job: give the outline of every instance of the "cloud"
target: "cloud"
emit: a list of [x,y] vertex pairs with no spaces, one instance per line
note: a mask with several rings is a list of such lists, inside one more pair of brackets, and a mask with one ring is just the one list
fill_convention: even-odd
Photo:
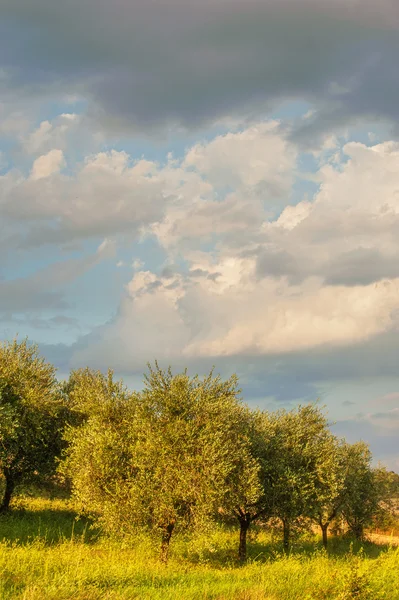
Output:
[[161,213],[163,202],[164,182],[157,177],[152,178],[152,171],[157,168],[144,160],[130,166],[128,154],[122,152],[112,151],[91,156],[71,175],[57,173],[61,165],[62,155],[60,151],[54,150],[34,161],[31,178],[27,179],[14,171],[8,172],[0,181],[0,210],[10,222],[10,227],[14,224],[24,222],[29,224],[24,243],[30,245],[39,245],[45,243],[60,243],[77,239],[96,238],[128,231],[133,235],[144,225],[153,220]]
[[[229,238],[239,245],[241,237],[255,236],[264,220],[277,212],[289,201],[296,172],[297,152],[295,147],[287,141],[287,137],[280,123],[276,121],[269,121],[255,124],[240,131],[218,136],[208,143],[196,144],[188,149],[181,163],[181,172],[187,178],[197,174],[196,187],[192,189],[191,195],[176,193],[166,207],[164,218],[152,226],[152,231],[164,247],[171,250],[174,246],[195,244],[196,240],[209,240],[217,235],[219,239]],[[200,180],[202,185],[198,186]]]
[[79,115],[72,113],[63,113],[52,121],[46,120],[42,121],[37,128],[25,135],[21,140],[22,147],[27,153],[33,155],[45,152],[54,152],[54,148],[65,151],[71,145],[71,135],[78,135],[79,126],[81,126],[82,119]]
[[[170,157],[162,165],[143,158],[135,161],[127,152],[113,150],[88,155],[85,160],[62,171],[65,164],[63,151],[55,148],[33,160],[30,178],[13,168],[0,177],[0,215],[7,219],[10,232],[13,226],[17,228],[21,245],[30,246],[106,236],[123,235],[131,239],[137,238],[147,232],[155,234],[162,245],[169,248],[187,238],[210,237],[215,234],[226,235],[239,230],[254,230],[265,217],[264,205],[268,204],[268,213],[287,202],[291,189],[296,161],[296,150],[288,141],[279,123],[273,121],[259,124],[235,133],[217,137],[206,144],[195,145],[188,149],[182,160],[176,160]],[[34,137],[37,148],[42,147],[42,124],[39,128],[40,138]],[[25,237],[20,227],[21,222],[26,225]],[[43,129],[51,132],[52,128],[47,125]],[[230,193],[226,188],[230,178]]]
[[297,168],[298,153],[279,123],[272,121],[257,124],[236,132],[218,136],[210,142],[192,145],[180,161],[170,157],[163,165],[143,158],[135,162],[126,152],[112,150],[91,155],[68,171],[60,171],[65,164],[63,152],[56,148],[34,160],[29,178],[13,168],[0,177],[0,215],[7,224],[7,246],[36,247],[45,243],[56,244],[92,238],[119,236],[132,240],[151,234],[167,252],[175,255],[201,249],[205,243],[213,245],[217,239],[219,250],[236,257],[257,256],[257,277],[288,277],[293,285],[311,277],[323,278],[330,285],[360,285],[397,277],[399,218],[398,196],[399,146],[394,141],[370,146],[350,141],[341,148],[337,140],[337,158],[331,163],[329,155],[321,155],[319,171],[309,175],[320,187],[313,198],[291,204],[294,184],[308,176]]
[[366,416],[367,419],[380,428],[385,429],[394,429],[399,431],[399,408],[394,408],[384,412],[384,411],[373,413]]
[[365,285],[379,280],[399,277],[399,256],[396,252],[391,255],[386,255],[374,248],[364,248],[360,247],[340,255],[332,260],[326,267],[326,282],[335,285]]
[[41,156],[34,161],[30,177],[34,181],[44,178],[46,178],[56,173],[59,173],[65,164],[64,156],[62,151],[58,149],[53,149],[46,154]]
[[191,129],[205,122],[251,113],[257,115],[284,99],[298,98],[314,104],[318,109],[297,135],[308,141],[323,130],[360,117],[388,119],[395,122],[398,116],[398,81],[395,58],[398,51],[399,10],[394,0],[381,0],[377,12],[373,0],[337,1],[317,0],[251,0],[245,4],[240,0],[208,0],[201,2],[175,0],[166,4],[160,0],[148,4],[145,0],[117,0],[111,5],[105,0],[72,0],[64,4],[43,0],[36,0],[34,12],[28,0],[2,0],[2,30],[0,38],[0,54],[4,71],[4,97],[64,94],[77,94],[89,102],[89,113],[108,126],[121,130],[128,126],[154,131],[157,127],[180,124]]
[[397,143],[389,142],[369,147],[353,142],[342,147],[342,157],[333,164],[329,162],[322,164],[315,176],[320,186],[311,202],[303,201],[294,206],[290,205],[285,208],[277,220],[262,224],[263,237],[259,235],[252,252],[258,256],[257,272],[259,277],[272,275],[288,277],[293,284],[302,281],[309,277],[320,277],[329,285],[345,286],[366,285],[384,279],[395,279],[398,275],[399,246],[397,241],[399,230],[399,206],[398,187],[399,149]]
[[[143,343],[148,355],[173,360],[181,356],[190,361],[200,357],[275,355],[306,350],[315,347],[340,347],[365,341],[396,326],[394,312],[399,309],[398,292],[399,280],[363,287],[340,287],[322,286],[319,281],[310,280],[300,287],[269,279],[259,282],[254,274],[254,261],[227,260],[214,264],[205,261],[193,263],[191,273],[184,277],[179,274],[172,278],[161,278],[150,272],[138,272],[131,281],[115,322],[111,323],[98,332],[104,343],[95,342],[85,355],[93,360],[91,353],[95,352],[95,363],[106,353],[119,367],[137,363],[143,354]],[[198,270],[218,273],[217,279],[197,276]]]
[[268,250],[261,251],[257,258],[256,271],[257,275],[261,277],[278,277],[290,275],[295,275],[298,271],[298,266],[294,257],[294,256],[283,250],[268,249]]
[[[331,163],[327,156],[314,176],[321,185],[313,198],[294,205],[287,204],[275,219],[240,173],[236,182],[237,188],[218,200],[206,175],[212,167],[212,182],[216,182],[219,156],[222,167],[218,185],[224,185],[224,167],[235,162],[234,149],[232,159],[225,161],[224,138],[219,138],[217,144],[208,146],[202,145],[188,151],[181,165],[174,165],[169,180],[180,180],[184,172],[188,178],[202,168],[203,195],[181,197],[176,192],[166,205],[163,220],[151,226],[152,231],[172,257],[183,257],[186,265],[158,273],[147,270],[137,271],[128,286],[116,318],[101,328],[79,348],[76,360],[97,364],[111,356],[116,368],[134,369],[141,363],[143,354],[171,361],[186,360],[193,363],[207,359],[262,360],[279,357],[289,365],[304,364],[309,380],[351,377],[349,370],[362,375],[370,368],[378,353],[373,341],[383,339],[388,346],[384,366],[378,358],[376,363],[383,373],[392,372],[391,356],[395,345],[389,336],[397,331],[399,310],[398,291],[399,281],[395,259],[398,255],[399,169],[399,148],[393,141],[371,146],[352,142],[343,146],[340,160]],[[248,149],[240,155],[241,173],[252,167],[252,156]],[[249,136],[230,137],[233,142],[251,139],[252,127]],[[255,166],[253,188],[258,185]],[[312,360],[315,368],[307,366],[306,360]],[[345,356],[346,364],[340,364],[340,356]],[[260,128],[261,141],[265,130]]]
[[272,197],[283,197],[290,193],[294,175],[293,170],[296,160],[296,150],[294,146],[289,144],[282,134],[280,123],[276,121],[268,121],[248,128],[243,131],[219,136],[207,144],[196,144],[187,152],[183,165],[185,167],[193,167],[199,172],[206,177],[209,182],[217,188],[255,188]]

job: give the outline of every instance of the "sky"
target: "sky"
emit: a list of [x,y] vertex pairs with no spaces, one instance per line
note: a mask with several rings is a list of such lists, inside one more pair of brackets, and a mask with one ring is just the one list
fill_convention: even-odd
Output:
[[399,5],[397,0],[66,0],[0,0],[0,339],[29,338],[56,367],[61,378],[77,367],[111,368],[133,388],[140,389],[148,361],[205,375],[212,367],[224,377],[238,373],[245,402],[271,411],[318,400],[328,413],[334,433],[351,441],[369,441],[374,457],[399,472],[399,74]]

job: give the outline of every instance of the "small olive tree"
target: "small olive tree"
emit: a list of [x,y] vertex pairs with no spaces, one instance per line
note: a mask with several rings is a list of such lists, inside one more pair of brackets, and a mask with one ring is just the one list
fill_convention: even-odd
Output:
[[235,464],[235,468],[229,481],[229,488],[222,506],[222,514],[238,521],[240,532],[238,554],[240,562],[246,561],[247,549],[247,535],[252,523],[260,519],[266,519],[272,515],[271,487],[272,483],[270,476],[271,464],[275,458],[274,434],[273,423],[268,413],[260,411],[253,411],[248,408],[243,415],[241,422],[241,439],[245,439],[246,452],[237,453],[238,459]]
[[58,383],[55,376],[55,368],[39,356],[37,346],[29,345],[26,339],[21,342],[16,341],[0,343],[0,468],[5,479],[5,490],[0,506],[1,513],[8,510],[13,492],[18,484],[25,483],[34,477],[37,480],[55,471],[56,458],[60,455],[62,444],[62,430],[66,414],[66,408],[63,404]]
[[347,445],[346,458],[345,486],[342,507],[342,512],[351,533],[359,540],[363,539],[364,535],[364,528],[371,523],[373,518],[379,511],[381,502],[384,498],[385,492],[384,478],[381,476],[384,469],[372,467],[372,455],[369,446],[363,442]]
[[307,515],[320,527],[322,535],[323,546],[327,549],[328,543],[328,530],[331,524],[341,513],[346,491],[347,454],[348,450],[348,445],[345,441],[339,440],[331,434],[326,436],[322,449],[322,454],[323,461],[317,465],[317,470],[315,482],[315,492],[312,503],[308,506]]

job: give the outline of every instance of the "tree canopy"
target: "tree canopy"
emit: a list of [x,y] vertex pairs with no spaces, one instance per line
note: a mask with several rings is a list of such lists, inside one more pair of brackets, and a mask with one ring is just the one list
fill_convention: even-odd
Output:
[[33,477],[40,478],[54,470],[55,460],[61,451],[63,426],[66,408],[63,403],[55,373],[55,368],[40,357],[37,347],[29,344],[26,340],[21,342],[15,341],[0,343],[0,467],[5,479],[6,484],[0,510],[4,511],[8,509],[12,494],[16,485],[27,481]]
[[260,487],[257,479],[258,465],[251,455],[249,442],[242,423],[247,411],[238,398],[237,380],[235,376],[225,381],[211,373],[205,378],[191,377],[185,372],[174,376],[170,369],[165,371],[155,365],[146,376],[144,390],[139,394],[124,396],[119,387],[116,394],[114,384],[99,373],[75,378],[72,396],[81,406],[92,395],[94,387],[101,398],[85,423],[69,437],[66,466],[73,482],[75,493],[85,504],[100,515],[100,520],[106,529],[130,530],[136,526],[146,527],[152,531],[159,531],[161,536],[161,553],[165,559],[170,539],[176,529],[189,527],[211,516],[222,505],[232,501],[227,498],[238,489],[231,484],[239,484],[241,493],[254,503],[260,494]]

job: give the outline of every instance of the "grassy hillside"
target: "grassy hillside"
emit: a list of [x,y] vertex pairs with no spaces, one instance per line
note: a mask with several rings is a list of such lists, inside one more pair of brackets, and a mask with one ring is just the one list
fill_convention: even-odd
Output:
[[250,560],[243,568],[236,563],[237,532],[216,528],[206,536],[188,539],[176,539],[169,564],[165,567],[158,562],[150,541],[143,538],[134,547],[127,542],[121,543],[100,536],[83,520],[77,520],[69,500],[16,499],[14,512],[0,517],[0,599],[5,600],[98,600],[102,599],[195,600],[205,599],[270,600],[324,600],[376,599],[399,600],[399,549],[367,544],[362,548],[342,540],[332,540],[328,556],[323,552],[317,539],[298,540],[289,558],[282,555],[280,545],[268,534],[261,532],[252,538],[249,548]]

